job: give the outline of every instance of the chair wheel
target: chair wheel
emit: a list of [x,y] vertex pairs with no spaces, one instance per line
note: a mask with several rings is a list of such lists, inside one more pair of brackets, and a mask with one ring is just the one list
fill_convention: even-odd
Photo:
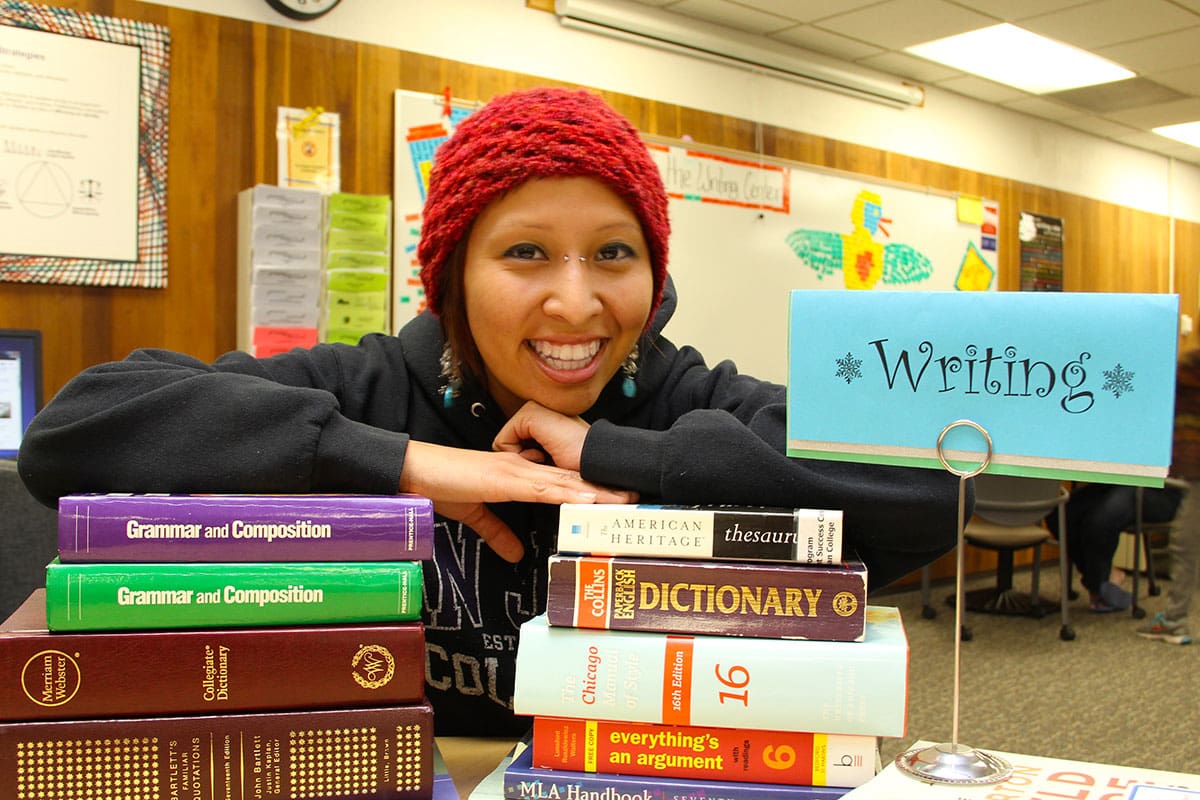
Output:
[[973,634],[970,628],[964,626],[961,628],[960,639],[962,641],[971,641],[973,638]]
[[921,614],[924,619],[931,620],[937,616],[937,611],[931,605],[924,605],[921,610]]
[[1063,625],[1060,631],[1060,639],[1064,641],[1072,641],[1077,637],[1073,629],[1070,625]]
[[1138,606],[1134,606],[1131,610],[1131,616],[1136,619],[1143,619],[1146,615],[1146,610],[1142,607]]
[[1150,587],[1148,591],[1149,595],[1154,596],[1159,596],[1161,593],[1161,587],[1157,585]]

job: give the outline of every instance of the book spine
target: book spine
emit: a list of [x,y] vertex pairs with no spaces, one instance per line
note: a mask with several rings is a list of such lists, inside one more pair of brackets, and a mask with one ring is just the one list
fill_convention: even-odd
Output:
[[531,766],[529,750],[518,755],[504,770],[503,797],[507,800],[591,799],[600,800],[837,800],[850,790],[844,788],[675,778],[667,776],[655,776],[651,782],[644,777],[624,774],[541,769]]
[[422,593],[422,574],[420,562],[217,563],[179,564],[63,564],[55,562],[47,567],[46,591],[48,628],[53,631],[116,629],[170,629],[196,627],[234,627],[299,624],[414,621],[419,619]]
[[857,787],[874,776],[876,737],[829,735],[821,733],[752,730],[691,726],[672,726],[569,718],[535,717],[533,727],[532,764],[539,768],[592,772],[798,785]]
[[0,796],[16,798],[76,798],[96,796],[95,787],[119,787],[120,797],[157,798],[249,798],[279,800],[287,798],[352,797],[358,800],[404,800],[430,797],[432,786],[432,709],[427,703],[366,709],[313,711],[285,713],[141,718],[112,720],[9,723],[0,725]]
[[554,555],[550,557],[547,608],[550,625],[603,629],[845,641],[860,641],[864,636],[867,580],[865,567],[784,564]]
[[[165,631],[0,635],[0,721],[228,713],[274,710],[377,706],[416,702],[424,698],[424,633],[419,622],[386,625],[329,626]],[[155,679],[130,683],[130,667],[153,675]]]
[[906,724],[908,647],[896,609],[870,608],[867,615],[867,632],[863,642],[835,642],[633,632],[548,626],[544,614],[521,625],[513,706],[517,714],[686,725],[879,736],[903,736]]
[[65,496],[59,500],[58,547],[62,562],[327,561],[385,561],[432,559],[433,513],[431,500],[415,495],[378,496],[354,495],[120,495],[92,494]]
[[700,507],[608,504],[564,504],[560,510],[557,544],[559,553],[619,556],[642,556],[676,558],[779,561],[818,564],[836,564],[842,561],[842,512],[837,510],[727,507]]

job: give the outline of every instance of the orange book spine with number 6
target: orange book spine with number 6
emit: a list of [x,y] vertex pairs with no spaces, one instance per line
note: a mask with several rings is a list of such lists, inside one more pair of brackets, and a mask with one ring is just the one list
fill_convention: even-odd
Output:
[[857,787],[874,776],[876,768],[877,738],[868,736],[682,726],[541,716],[534,718],[532,744],[533,767],[586,772],[815,786]]

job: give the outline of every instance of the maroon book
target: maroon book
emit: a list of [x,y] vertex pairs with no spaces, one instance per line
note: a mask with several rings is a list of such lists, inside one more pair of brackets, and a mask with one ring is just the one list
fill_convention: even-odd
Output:
[[865,631],[867,572],[862,561],[849,561],[839,565],[826,565],[555,555],[550,557],[547,614],[549,624],[570,627],[772,638],[794,638],[831,641],[862,641]]
[[418,622],[273,627],[67,633],[47,632],[45,590],[36,590],[0,627],[0,720],[70,719],[392,705],[424,700],[424,629]]
[[[433,741],[432,710],[428,702],[376,708],[219,715],[146,717],[108,720],[0,723],[0,798],[254,798],[260,800],[343,797],[358,800],[414,800],[431,797],[433,782]],[[154,677],[152,672],[142,672],[148,683]]]
[[58,504],[59,552],[61,562],[194,562],[381,561],[425,560],[432,558],[433,524],[432,501],[419,495],[215,494],[78,494],[61,497]]

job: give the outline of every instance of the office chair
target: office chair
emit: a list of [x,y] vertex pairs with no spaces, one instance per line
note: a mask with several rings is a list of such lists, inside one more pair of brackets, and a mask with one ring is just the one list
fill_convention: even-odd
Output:
[[[1070,492],[1057,480],[983,474],[975,478],[976,501],[974,515],[964,527],[964,543],[968,545],[997,552],[996,585],[965,592],[964,608],[970,611],[1043,617],[1050,602],[1040,597],[1041,545],[1054,540],[1042,520],[1050,512],[1057,511],[1059,526],[1061,639],[1068,642],[1076,637],[1069,620],[1068,598],[1069,574],[1065,533],[1066,527],[1065,506]],[[1033,548],[1031,595],[1018,593],[1013,587],[1014,555],[1017,551]],[[929,566],[925,566],[921,575],[923,616],[931,619],[935,614],[930,603]],[[963,640],[971,639],[971,631],[965,627],[960,633]],[[954,595],[946,599],[951,606],[954,602]]]

